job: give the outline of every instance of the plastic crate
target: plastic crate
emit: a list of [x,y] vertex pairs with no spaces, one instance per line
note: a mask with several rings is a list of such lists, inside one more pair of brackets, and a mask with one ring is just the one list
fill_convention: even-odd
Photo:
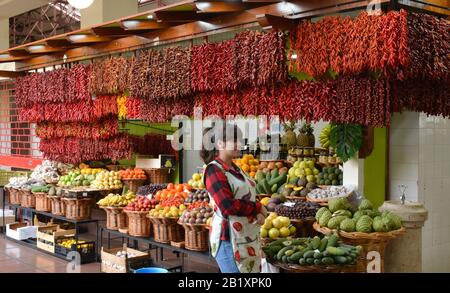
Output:
[[0,170],[0,186],[4,186],[8,184],[9,183],[9,179],[13,177],[22,177],[27,176],[28,178],[31,174],[31,172],[19,171],[8,171]]
[[96,253],[95,242],[87,242],[75,244],[72,245],[71,248],[67,248],[58,244],[61,241],[68,240],[74,238],[60,238],[57,243],[55,247],[55,254],[66,257],[72,252],[78,252],[80,255],[80,263],[83,264],[87,264],[92,263],[96,261]]

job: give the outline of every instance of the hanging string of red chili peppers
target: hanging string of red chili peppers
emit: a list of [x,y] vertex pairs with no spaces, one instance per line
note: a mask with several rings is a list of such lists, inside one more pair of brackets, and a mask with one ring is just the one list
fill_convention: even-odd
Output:
[[91,123],[81,123],[77,122],[65,123],[59,123],[49,122],[39,123],[36,129],[36,134],[42,139],[51,139],[67,137],[72,137],[86,139],[105,139],[116,136],[119,132],[118,127],[118,120],[114,117],[110,117]]
[[176,151],[172,147],[171,142],[167,140],[167,136],[163,135],[148,134],[143,137],[137,136],[130,136],[130,142],[132,146],[133,152],[141,155],[158,156],[161,154],[175,155]]

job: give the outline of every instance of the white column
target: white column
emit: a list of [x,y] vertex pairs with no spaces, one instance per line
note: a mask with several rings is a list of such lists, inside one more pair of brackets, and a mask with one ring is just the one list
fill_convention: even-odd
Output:
[[358,154],[356,154],[355,157],[344,163],[343,168],[343,184],[346,186],[355,186],[357,190],[363,193],[364,191],[364,160],[358,158]]
[[[5,19],[0,19],[0,50],[5,50],[9,48],[9,18],[3,18]],[[0,70],[14,71],[15,69],[15,63],[0,63]],[[0,80],[2,79],[1,77]]]

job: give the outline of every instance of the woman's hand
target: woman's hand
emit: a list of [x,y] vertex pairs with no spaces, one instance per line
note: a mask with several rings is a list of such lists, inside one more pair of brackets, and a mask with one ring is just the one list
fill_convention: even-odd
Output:
[[257,215],[257,224],[260,226],[264,225],[265,221],[265,219],[266,219],[264,215],[260,213],[260,214]]

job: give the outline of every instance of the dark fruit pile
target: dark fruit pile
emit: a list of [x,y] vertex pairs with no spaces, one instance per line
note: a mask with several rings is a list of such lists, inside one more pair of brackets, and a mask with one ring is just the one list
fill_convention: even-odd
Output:
[[140,187],[139,188],[137,194],[138,195],[146,196],[154,194],[156,194],[156,192],[167,188],[167,184],[149,184],[151,185],[147,185]]
[[186,210],[183,214],[181,218],[179,219],[179,223],[194,224],[200,225],[201,224],[207,224],[208,219],[213,216],[213,212],[212,208],[208,207],[202,207],[200,208],[196,208],[192,210]]
[[275,211],[279,216],[283,216],[288,217],[291,219],[304,219],[312,217],[314,217],[316,213],[320,207],[318,204],[309,202],[296,202],[295,205],[291,206],[291,207],[284,205],[280,205],[276,207]]
[[186,200],[186,203],[202,202],[206,202],[209,203],[210,199],[209,200],[209,195],[207,191],[208,190],[197,190],[193,193],[191,192]]

